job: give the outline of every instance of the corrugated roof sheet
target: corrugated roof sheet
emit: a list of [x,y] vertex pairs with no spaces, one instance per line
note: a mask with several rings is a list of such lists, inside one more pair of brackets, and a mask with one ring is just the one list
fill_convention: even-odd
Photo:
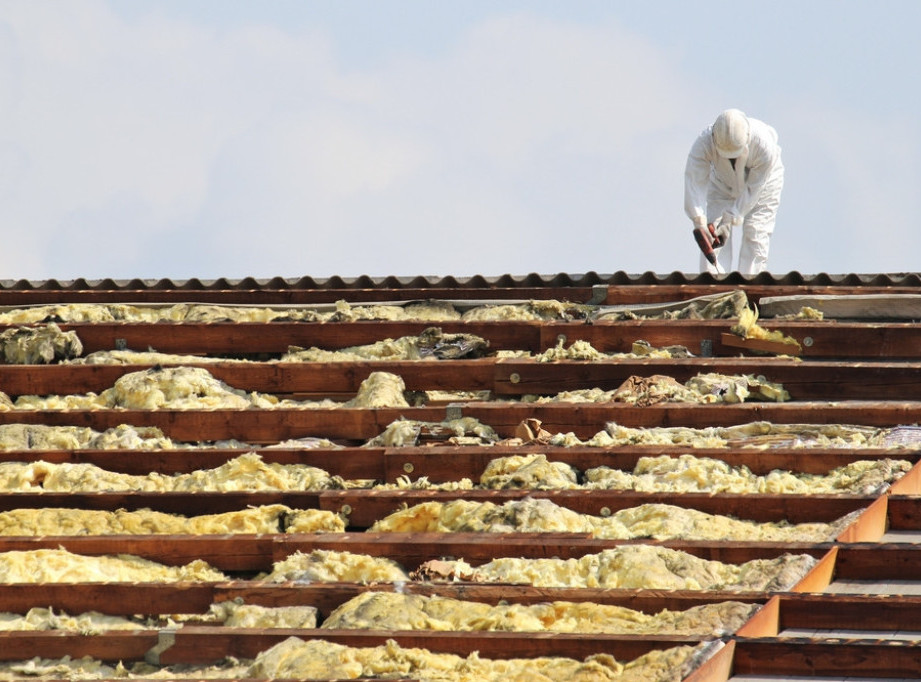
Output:
[[224,290],[384,289],[441,288],[475,289],[479,288],[582,287],[598,285],[635,285],[732,284],[828,286],[921,287],[921,273],[835,274],[803,274],[795,271],[783,274],[763,273],[753,276],[746,276],[736,272],[718,276],[707,273],[628,273],[621,271],[607,275],[590,271],[585,273],[529,274],[522,275],[506,274],[491,276],[477,274],[467,277],[429,275],[376,277],[365,275],[350,277],[333,276],[325,278],[306,276],[294,278],[275,277],[261,278],[173,279],[169,278],[153,279],[93,279],[79,278],[71,280],[0,280],[0,291],[56,290],[69,291],[92,290]]

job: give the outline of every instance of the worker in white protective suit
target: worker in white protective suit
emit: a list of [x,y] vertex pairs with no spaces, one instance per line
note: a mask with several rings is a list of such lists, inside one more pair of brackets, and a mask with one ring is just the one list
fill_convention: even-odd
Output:
[[702,132],[693,144],[687,160],[685,176],[685,212],[694,224],[694,235],[701,249],[701,270],[713,273],[732,271],[733,241],[742,238],[736,269],[743,274],[756,274],[766,269],[770,242],[780,201],[784,173],[777,133],[772,127],[759,120],[747,116],[737,108],[721,112],[714,123]]

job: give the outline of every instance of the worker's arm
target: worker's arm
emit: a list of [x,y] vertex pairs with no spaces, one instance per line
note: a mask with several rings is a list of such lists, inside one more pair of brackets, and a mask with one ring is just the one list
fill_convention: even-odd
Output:
[[706,211],[705,211],[711,166],[712,142],[709,129],[707,129],[695,141],[688,156],[685,173],[685,189],[684,206],[686,215],[699,227],[706,225]]

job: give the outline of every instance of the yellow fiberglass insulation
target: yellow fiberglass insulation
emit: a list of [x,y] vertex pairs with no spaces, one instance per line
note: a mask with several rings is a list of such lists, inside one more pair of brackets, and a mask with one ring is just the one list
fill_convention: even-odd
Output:
[[253,534],[341,532],[346,528],[343,519],[333,512],[313,509],[294,510],[282,505],[269,505],[228,512],[188,517],[143,509],[134,511],[118,510],[114,511],[59,508],[29,509],[23,508],[0,512],[0,536],[111,535],[185,534],[194,535]]
[[383,592],[365,592],[338,606],[323,622],[322,628],[409,630],[543,632],[720,636],[735,632],[761,605],[728,601],[698,606],[682,611],[665,610],[651,614],[620,606],[585,602],[568,602],[558,601],[535,604],[491,604],[443,597]]
[[0,462],[0,492],[92,492],[115,491],[172,492],[218,492],[276,490],[287,491],[328,489],[334,480],[326,471],[308,465],[267,463],[256,453],[249,451],[215,468],[171,475],[152,472],[145,475],[135,475],[109,471],[88,463],[54,463],[41,460],[30,462]]
[[[788,591],[814,567],[818,560],[809,555],[784,554],[776,558],[751,560],[740,564],[734,564],[700,558],[683,551],[654,545],[628,544],[571,559],[499,557],[474,568],[463,560],[443,561],[438,575],[430,578],[437,581],[447,574],[449,580],[522,584],[543,587],[623,589],[739,591]],[[429,578],[424,564],[418,572]]]
[[638,538],[700,540],[730,540],[804,542],[820,542],[832,540],[844,526],[845,520],[834,523],[755,522],[664,504],[646,504],[617,511],[605,518],[583,514],[562,507],[547,499],[526,498],[497,505],[493,503],[458,500],[446,503],[426,502],[396,512],[374,523],[370,530],[376,532],[557,532],[584,533],[600,539],[633,539]]
[[260,579],[273,583],[289,582],[310,583],[317,582],[349,582],[364,583],[387,582],[404,582],[410,579],[408,575],[393,559],[339,551],[318,549],[307,553],[296,552],[275,563],[271,572]]
[[195,560],[183,566],[167,566],[140,557],[128,555],[108,556],[86,556],[69,552],[63,549],[38,549],[40,550],[0,552],[0,583],[66,583],[99,582],[166,582],[201,581],[214,582],[225,581],[227,577],[201,560]]
[[695,663],[696,647],[684,646],[652,651],[625,664],[606,654],[597,654],[580,661],[561,657],[502,659],[485,659],[476,653],[463,657],[452,654],[435,653],[419,648],[403,648],[391,640],[381,647],[353,648],[322,640],[303,640],[292,637],[259,654],[246,677],[267,678],[332,679],[407,677],[425,682],[661,682],[681,679]]
[[858,460],[839,467],[824,475],[775,470],[763,475],[756,475],[745,466],[733,466],[721,460],[710,458],[699,458],[689,454],[674,456],[640,457],[632,472],[602,466],[585,471],[586,488],[630,490],[646,492],[685,492],[795,494],[802,495],[844,493],[864,495],[878,493],[903,476],[912,466],[910,461],[890,459]]

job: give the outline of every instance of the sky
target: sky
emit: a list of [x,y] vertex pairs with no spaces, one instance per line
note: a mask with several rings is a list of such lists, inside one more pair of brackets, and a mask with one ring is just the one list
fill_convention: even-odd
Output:
[[726,108],[738,108],[778,130],[786,181],[767,265],[771,273],[901,273],[921,271],[921,4],[915,0],[777,0],[761,3],[697,0],[0,0],[0,280],[171,279],[428,276],[698,272],[699,256],[683,206],[684,166],[693,140]]

